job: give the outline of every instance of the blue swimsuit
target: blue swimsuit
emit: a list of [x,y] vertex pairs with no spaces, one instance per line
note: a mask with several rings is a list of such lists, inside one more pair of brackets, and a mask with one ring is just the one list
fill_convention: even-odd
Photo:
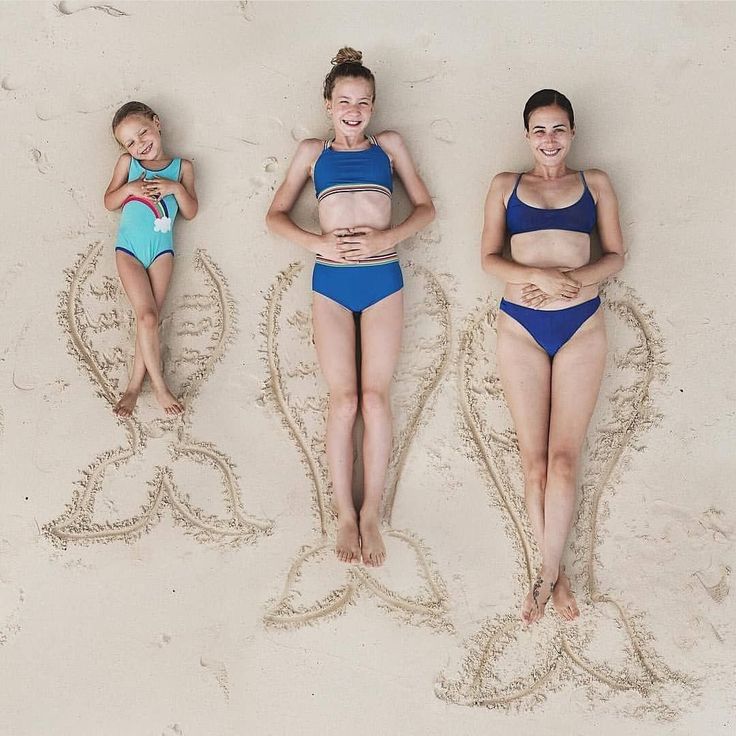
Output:
[[[358,314],[399,290],[403,287],[403,278],[396,251],[368,258],[355,263],[337,263],[317,256],[312,275],[312,289],[350,311]],[[369,136],[370,148],[354,151],[335,151],[326,140],[322,152],[314,165],[313,176],[318,203],[326,197],[339,192],[375,191],[391,198],[393,186],[391,162],[374,137]]]
[[[122,205],[122,212],[115,249],[122,251],[136,258],[147,270],[154,260],[165,253],[174,254],[172,227],[179,208],[176,198],[171,194],[157,200],[140,197],[128,197]],[[145,179],[158,178],[179,181],[181,172],[181,158],[175,158],[163,169],[157,171],[144,168],[138,160],[131,158],[128,181],[138,180],[145,171]]]
[[[585,190],[577,202],[568,207],[553,209],[538,208],[526,204],[518,198],[517,191],[521,178],[520,174],[506,207],[506,225],[511,236],[522,233],[553,229],[580,232],[590,234],[596,223],[596,206],[581,170],[580,175]],[[537,310],[501,299],[500,309],[521,324],[552,359],[559,350],[596,311],[601,303],[597,296],[592,300],[570,307],[557,310]]]

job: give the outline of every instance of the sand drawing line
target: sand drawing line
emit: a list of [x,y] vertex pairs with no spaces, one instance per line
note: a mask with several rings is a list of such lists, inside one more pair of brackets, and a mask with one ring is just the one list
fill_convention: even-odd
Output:
[[[173,354],[169,363],[175,367],[171,383],[187,408],[186,419],[154,419],[144,422],[139,408],[132,417],[115,419],[124,429],[126,444],[99,454],[84,470],[74,487],[71,501],[61,515],[44,526],[44,534],[57,545],[120,540],[131,541],[148,531],[159,521],[165,509],[169,509],[175,521],[198,540],[205,542],[219,541],[233,543],[250,542],[271,531],[272,523],[249,515],[243,506],[238,479],[233,461],[213,444],[192,437],[189,430],[196,395],[225,353],[235,330],[234,304],[223,275],[203,250],[196,250],[194,257],[195,272],[199,277],[201,292],[174,297],[176,313],[162,321],[172,321],[175,335],[174,353],[194,353],[195,358],[182,362]],[[126,379],[126,362],[113,358],[121,351],[120,344],[131,341],[132,315],[123,305],[118,283],[108,275],[100,274],[103,245],[96,241],[66,273],[68,286],[60,295],[58,317],[67,337],[68,351],[91,380],[97,394],[112,407]],[[144,461],[148,445],[161,440],[165,442],[169,460],[153,466],[140,512],[114,519],[98,519],[99,499],[111,477],[121,472],[133,461]],[[213,514],[191,501],[184,483],[175,481],[175,475],[181,461],[188,461],[214,472],[215,481],[206,486],[215,489],[225,513]],[[196,350],[183,343],[187,339],[197,341]],[[105,313],[110,301],[116,306]],[[179,469],[182,478],[186,478],[186,471]],[[191,328],[198,323],[201,329]]]
[[[602,291],[607,318],[630,344],[612,354],[599,403],[597,424],[581,486],[579,510],[572,549],[586,591],[578,621],[566,624],[552,610],[532,632],[524,632],[516,612],[487,620],[469,641],[459,675],[452,680],[441,673],[434,688],[438,697],[457,704],[496,707],[530,707],[571,681],[586,688],[591,696],[604,700],[625,693],[638,693],[636,707],[666,718],[677,715],[672,688],[691,690],[692,681],[664,664],[649,643],[652,638],[641,623],[642,615],[632,615],[625,606],[599,587],[596,570],[601,564],[597,550],[601,534],[601,518],[633,450],[641,450],[640,437],[659,420],[652,394],[653,385],[667,376],[662,340],[652,314],[644,309],[634,293],[615,278]],[[488,483],[491,503],[503,512],[508,535],[518,554],[520,592],[531,585],[535,547],[523,504],[523,484],[514,430],[491,431],[488,414],[497,417],[497,424],[511,427],[495,367],[490,365],[485,340],[494,330],[498,310],[495,304],[485,304],[469,322],[460,339],[458,387],[465,438]],[[616,654],[596,652],[602,633],[617,643]]]
[[302,264],[293,264],[279,274],[267,294],[262,326],[268,375],[264,387],[264,395],[277,410],[302,459],[311,488],[312,506],[317,522],[318,539],[300,549],[288,572],[282,594],[268,605],[264,618],[267,625],[289,628],[319,621],[331,615],[342,613],[364,593],[403,621],[447,629],[447,597],[445,587],[422,540],[412,532],[394,528],[392,522],[394,503],[408,453],[431,398],[447,367],[450,343],[449,302],[438,280],[427,269],[409,264],[405,270],[422,285],[416,291],[424,296],[414,310],[421,310],[435,326],[424,351],[429,357],[428,365],[421,365],[421,376],[407,392],[398,412],[405,418],[395,436],[383,512],[385,538],[395,575],[402,578],[403,586],[387,580],[386,569],[370,569],[361,565],[347,566],[334,560],[335,519],[331,511],[323,435],[326,404],[323,387],[318,384],[315,364],[303,356],[291,357],[281,345],[280,336],[285,329],[300,337],[305,349],[311,350],[311,322],[306,316],[307,310],[297,308],[287,314],[286,299],[294,300],[297,290],[292,288],[303,271]]

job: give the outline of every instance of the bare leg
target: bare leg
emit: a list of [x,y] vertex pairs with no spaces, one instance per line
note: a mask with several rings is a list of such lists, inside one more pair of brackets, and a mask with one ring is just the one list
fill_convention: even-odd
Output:
[[[547,480],[545,499],[545,532],[542,550],[543,562],[543,576],[557,577],[574,512],[579,460],[588,425],[598,397],[606,357],[606,338],[603,317],[599,309],[556,354],[552,366],[552,389]],[[564,618],[574,618],[577,614],[577,608],[568,583],[562,586],[558,597],[559,611]]]
[[152,264],[148,272],[135,258],[125,253],[116,251],[116,262],[121,281],[135,312],[137,332],[136,342],[146,370],[150,376],[155,396],[168,415],[176,415],[183,412],[183,407],[170,392],[162,374],[160,360],[160,344],[158,330],[158,320],[159,310],[153,289],[153,282],[168,283],[173,265],[173,256],[163,255]]
[[360,561],[360,548],[357,515],[352,495],[353,445],[352,433],[357,413],[358,401],[355,344],[355,327],[352,313],[324,296],[313,293],[313,319],[315,343],[321,368],[329,389],[329,404],[326,435],[327,457],[335,504],[338,516],[338,527],[336,543],[336,556],[343,562],[353,563]]
[[[545,518],[544,514],[548,448],[551,380],[551,361],[547,354],[518,322],[501,311],[498,316],[497,345],[497,360],[504,393],[515,427],[519,445],[525,486],[525,497],[528,515],[538,547],[542,551],[545,535]],[[534,592],[535,580],[523,603],[520,615],[524,623],[531,623],[544,608],[557,576],[552,579],[545,579],[537,586],[535,599]]]
[[381,510],[386,472],[390,458],[392,443],[392,420],[389,394],[390,386],[400,350],[403,325],[403,292],[398,291],[375,304],[363,312],[361,320],[361,340],[362,354],[361,377],[361,409],[365,427],[363,442],[364,484],[364,496],[359,519],[363,563],[370,566],[381,566],[385,559],[386,551],[380,532]]
[[[138,331],[136,331],[136,340],[133,367],[127,388],[113,410],[117,416],[126,417],[131,416],[141,391],[146,372],[140,345]],[[168,289],[173,268],[173,256],[164,254],[154,261],[147,273],[148,275],[157,309],[160,314]]]

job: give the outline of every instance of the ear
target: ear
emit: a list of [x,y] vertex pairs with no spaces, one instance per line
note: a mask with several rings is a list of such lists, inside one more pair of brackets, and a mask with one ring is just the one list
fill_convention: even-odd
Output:
[[331,114],[332,109],[332,105],[331,100],[325,98],[324,102],[325,106],[325,109],[328,115]]
[[160,122],[158,115],[154,115],[152,120],[158,130],[160,131],[161,127]]

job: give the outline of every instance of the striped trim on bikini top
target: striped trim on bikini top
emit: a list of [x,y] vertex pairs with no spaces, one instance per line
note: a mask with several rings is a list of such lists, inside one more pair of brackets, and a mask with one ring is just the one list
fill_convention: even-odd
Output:
[[314,165],[313,176],[317,199],[319,203],[326,197],[339,192],[353,192],[374,191],[392,197],[393,179],[390,159],[373,136],[369,136],[370,148],[354,151],[337,151],[332,148],[332,141],[325,141],[323,150]]

